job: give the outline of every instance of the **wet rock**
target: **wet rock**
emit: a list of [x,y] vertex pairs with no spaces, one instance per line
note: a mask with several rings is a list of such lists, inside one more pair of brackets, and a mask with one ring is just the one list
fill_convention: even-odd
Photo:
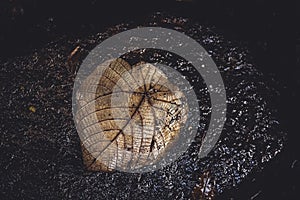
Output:
[[[187,199],[192,198],[192,192],[197,185],[201,185],[203,175],[208,171],[213,183],[213,195],[220,196],[224,191],[238,186],[243,180],[259,171],[282,150],[284,143],[284,135],[274,114],[276,110],[268,105],[278,93],[264,82],[263,76],[253,65],[246,49],[240,47],[238,43],[228,41],[212,29],[179,17],[173,17],[157,13],[142,25],[147,26],[160,26],[177,30],[186,34],[198,41],[209,52],[216,63],[222,75],[225,85],[228,102],[227,119],[221,138],[208,156],[202,159],[198,159],[197,154],[201,141],[201,137],[207,128],[206,124],[209,119],[210,109],[209,96],[207,92],[207,87],[204,83],[198,86],[198,94],[203,103],[201,120],[203,131],[185,154],[178,160],[167,167],[152,173],[136,174],[117,172],[87,172],[83,164],[80,142],[73,120],[72,111],[72,88],[75,77],[74,73],[90,50],[105,39],[116,33],[136,27],[138,24],[121,24],[111,28],[105,32],[79,39],[64,37],[27,56],[19,57],[6,61],[0,61],[1,87],[0,95],[1,99],[1,115],[0,172],[1,176],[0,187],[4,199],[12,198],[71,199]],[[71,61],[71,55],[79,45],[81,50],[76,53],[76,59]],[[148,60],[166,58],[158,52],[155,58],[150,56]],[[182,61],[182,67],[190,67],[186,62]],[[198,77],[190,77],[191,81]],[[30,109],[31,105],[36,109]]]

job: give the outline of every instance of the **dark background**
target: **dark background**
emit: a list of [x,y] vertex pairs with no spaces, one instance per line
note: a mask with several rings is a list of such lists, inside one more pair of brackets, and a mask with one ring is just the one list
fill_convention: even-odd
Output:
[[[242,199],[249,198],[255,194],[259,193],[256,199],[296,199],[297,183],[299,168],[299,158],[297,145],[298,125],[299,98],[300,80],[299,60],[300,48],[300,35],[296,33],[297,22],[293,23],[293,19],[300,19],[295,10],[291,9],[294,5],[286,2],[264,1],[242,1],[234,0],[224,1],[216,0],[206,1],[186,0],[180,1],[170,0],[160,1],[156,0],[148,1],[118,1],[114,0],[102,1],[91,0],[71,1],[49,0],[42,1],[38,0],[1,0],[0,5],[0,59],[4,60],[18,56],[26,56],[31,52],[64,35],[71,37],[84,37],[104,30],[109,27],[122,22],[141,21],[155,12],[161,11],[178,16],[187,17],[202,24],[215,27],[225,38],[243,43],[249,49],[257,68],[266,75],[266,81],[272,83],[281,92],[281,97],[273,102],[279,110],[279,118],[284,130],[288,133],[287,144],[283,152],[271,162],[262,173],[258,174],[254,181],[247,181],[241,184],[238,189],[225,192],[224,199],[231,197]],[[296,40],[296,55],[294,47]]]

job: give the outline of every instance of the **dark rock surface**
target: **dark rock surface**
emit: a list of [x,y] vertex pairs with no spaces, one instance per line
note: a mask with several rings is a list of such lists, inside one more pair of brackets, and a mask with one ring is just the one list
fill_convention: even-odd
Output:
[[[252,180],[283,148],[285,135],[276,117],[276,110],[271,101],[281,95],[266,83],[262,74],[257,71],[250,58],[246,49],[240,47],[240,44],[228,41],[211,29],[182,18],[166,16],[158,13],[151,17],[142,25],[147,26],[161,26],[181,31],[195,39],[209,52],[219,68],[224,80],[227,94],[228,102],[227,120],[220,140],[213,151],[204,159],[197,159],[197,141],[193,146],[181,159],[168,167],[157,172],[138,175],[118,172],[109,173],[101,172],[87,172],[83,165],[79,139],[74,124],[72,116],[72,90],[74,78],[74,73],[90,50],[106,38],[114,34],[137,26],[139,24],[121,24],[111,28],[104,32],[83,38],[77,38],[64,36],[27,56],[21,56],[4,61],[0,61],[1,89],[0,118],[1,122],[0,165],[0,189],[3,199],[165,199],[190,199],[192,192],[201,179],[204,172],[209,172],[217,197],[239,186],[243,181]],[[71,52],[79,46],[75,56],[70,57]]]

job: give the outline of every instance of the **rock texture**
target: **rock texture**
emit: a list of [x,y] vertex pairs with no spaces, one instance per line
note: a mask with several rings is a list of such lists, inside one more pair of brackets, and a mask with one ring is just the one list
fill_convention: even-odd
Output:
[[[198,149],[201,143],[201,137],[205,132],[207,122],[210,114],[209,97],[205,83],[197,86],[197,93],[201,102],[201,131],[189,151],[169,166],[156,172],[137,175],[119,172],[88,172],[83,163],[80,141],[73,120],[71,107],[72,89],[75,75],[70,71],[75,71],[89,51],[99,43],[113,34],[135,27],[142,24],[121,24],[105,31],[82,39],[65,37],[46,46],[26,56],[0,62],[1,86],[0,96],[1,100],[0,150],[1,154],[0,163],[0,188],[2,199],[28,199],[32,198],[41,199],[188,199],[192,197],[192,192],[197,185],[203,187],[204,178],[214,182],[211,194],[215,196],[220,196],[226,191],[239,186],[242,181],[251,178],[282,150],[284,143],[284,134],[276,117],[270,103],[278,94],[265,83],[263,75],[257,71],[245,49],[239,47],[239,44],[228,41],[211,29],[179,17],[165,16],[159,13],[152,16],[142,26],[160,26],[174,29],[183,32],[198,41],[209,52],[219,68],[225,83],[228,100],[227,120],[221,138],[212,152],[204,159],[197,159]],[[183,73],[192,80],[199,77],[189,73],[193,69],[183,61],[173,63],[174,56],[167,56],[160,53],[153,56],[147,56],[146,63],[158,59],[164,59],[175,66],[180,65]],[[130,59],[126,61],[131,64]]]

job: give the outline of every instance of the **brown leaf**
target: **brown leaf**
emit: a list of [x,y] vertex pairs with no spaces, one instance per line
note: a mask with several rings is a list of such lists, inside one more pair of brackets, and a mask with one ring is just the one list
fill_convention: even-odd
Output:
[[169,81],[167,77],[161,70],[150,64],[141,63],[135,66],[131,66],[124,60],[119,58],[115,60],[110,60],[97,67],[95,71],[83,82],[77,94],[77,100],[79,107],[76,116],[77,127],[81,139],[82,145],[84,162],[88,170],[99,171],[97,170],[110,171],[116,169],[129,170],[152,164],[158,161],[166,150],[176,138],[180,131],[180,127],[186,120],[187,105],[185,103],[185,96],[179,89]]

